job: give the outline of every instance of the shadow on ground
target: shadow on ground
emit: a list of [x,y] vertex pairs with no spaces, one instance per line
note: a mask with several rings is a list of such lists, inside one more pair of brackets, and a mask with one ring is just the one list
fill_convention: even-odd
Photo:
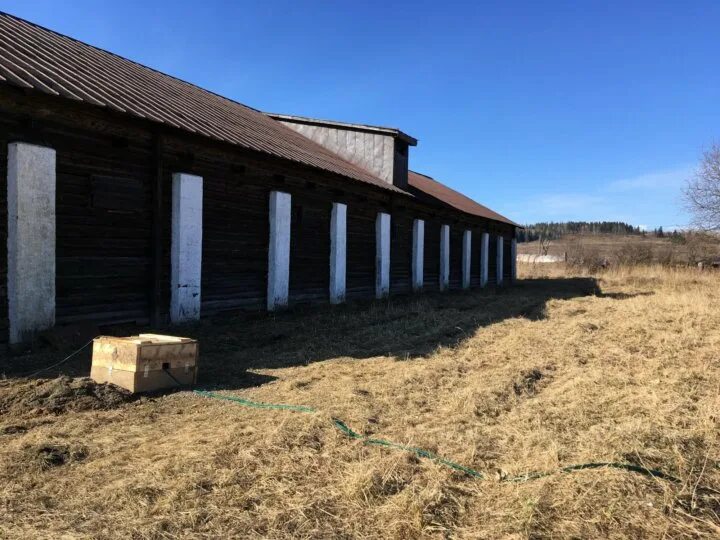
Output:
[[[428,356],[440,347],[456,346],[479,328],[511,318],[544,319],[546,303],[553,299],[566,299],[591,295],[614,297],[601,292],[596,280],[591,278],[520,279],[516,285],[503,289],[465,292],[459,291],[392,298],[384,301],[358,302],[340,306],[298,306],[284,312],[225,315],[208,318],[197,324],[173,327],[161,332],[198,338],[201,344],[199,385],[206,388],[239,388],[260,385],[273,380],[272,376],[253,371],[304,365],[332,358],[365,358],[388,355],[404,362]],[[19,356],[5,356],[0,363],[0,372],[9,378],[23,376],[61,360],[74,349],[46,347],[42,350]],[[90,346],[60,366],[32,376],[39,378],[50,378],[58,375],[87,376],[90,365]],[[115,327],[101,330],[112,335],[129,335],[151,329],[134,327]]]

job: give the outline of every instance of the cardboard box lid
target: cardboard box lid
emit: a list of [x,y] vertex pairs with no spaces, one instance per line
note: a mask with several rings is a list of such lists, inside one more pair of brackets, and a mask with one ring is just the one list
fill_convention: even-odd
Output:
[[93,350],[92,365],[110,367],[129,371],[160,370],[165,363],[171,367],[193,366],[197,363],[198,349],[198,341],[189,338],[152,334],[141,334],[127,337],[101,336],[94,340]]
[[135,336],[115,337],[117,336],[99,336],[94,340],[115,341],[126,343],[132,343],[137,345],[148,344],[167,344],[190,343],[197,343],[197,341],[190,338],[166,335],[146,333],[148,334],[139,334]]

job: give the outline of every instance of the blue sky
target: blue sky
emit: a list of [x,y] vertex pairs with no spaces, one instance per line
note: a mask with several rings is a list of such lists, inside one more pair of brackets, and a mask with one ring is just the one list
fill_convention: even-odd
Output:
[[689,222],[680,200],[681,189],[704,148],[720,137],[720,1],[587,1],[407,2],[199,1],[0,0],[0,9],[112,51],[262,110],[397,127],[420,139],[411,153],[411,167],[438,179],[522,223],[543,220],[624,220],[636,225],[674,227]]

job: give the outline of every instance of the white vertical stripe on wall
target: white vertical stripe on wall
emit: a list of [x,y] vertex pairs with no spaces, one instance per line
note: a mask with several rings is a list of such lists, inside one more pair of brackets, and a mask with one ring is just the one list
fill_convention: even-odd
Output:
[[496,259],[497,267],[496,275],[497,273],[497,285],[499,286],[503,284],[503,258],[504,254],[503,251],[504,241],[502,236],[497,236],[497,255]]
[[172,225],[171,248],[171,294],[170,317],[173,323],[185,322],[199,319],[201,306],[201,280],[203,223],[202,219],[203,197],[203,177],[182,173],[174,173],[172,177]]
[[424,220],[419,219],[415,219],[413,223],[413,240],[412,263],[412,282],[413,290],[417,291],[422,290],[424,279]]
[[291,225],[291,194],[277,191],[271,191],[269,203],[269,220],[270,228],[268,258],[268,276],[267,309],[271,311],[288,305],[289,288]]
[[481,264],[480,285],[482,287],[486,287],[488,283],[489,275],[489,244],[490,236],[488,232],[483,232],[481,238],[481,243],[480,266]]
[[331,304],[338,304],[345,301],[346,287],[346,227],[347,205],[340,203],[333,203],[331,213],[330,236],[330,290],[329,292]]
[[440,260],[439,287],[441,291],[447,290],[449,286],[450,260],[450,229],[449,225],[441,225],[440,234]]
[[463,234],[462,269],[462,287],[467,290],[470,286],[471,278],[471,270],[472,232],[469,230],[465,230]]
[[56,153],[54,149],[25,143],[12,143],[8,145],[7,167],[7,284],[9,331],[9,342],[13,344],[31,340],[36,333],[54,326],[56,293],[55,287],[56,273]]
[[517,241],[514,237],[511,241],[511,255],[510,253],[511,261],[511,279],[514,283],[517,279]]
[[391,217],[388,213],[379,212],[376,218],[376,298],[383,298],[389,295],[390,267],[390,221]]

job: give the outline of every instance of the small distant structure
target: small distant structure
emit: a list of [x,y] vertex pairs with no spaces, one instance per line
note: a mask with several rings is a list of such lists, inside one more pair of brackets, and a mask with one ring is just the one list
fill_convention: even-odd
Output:
[[707,260],[698,262],[697,266],[700,271],[707,269],[720,269],[720,259],[715,259],[711,260]]
[[566,254],[562,255],[553,255],[525,254],[517,254],[517,262],[523,263],[536,264],[557,263],[566,261]]

